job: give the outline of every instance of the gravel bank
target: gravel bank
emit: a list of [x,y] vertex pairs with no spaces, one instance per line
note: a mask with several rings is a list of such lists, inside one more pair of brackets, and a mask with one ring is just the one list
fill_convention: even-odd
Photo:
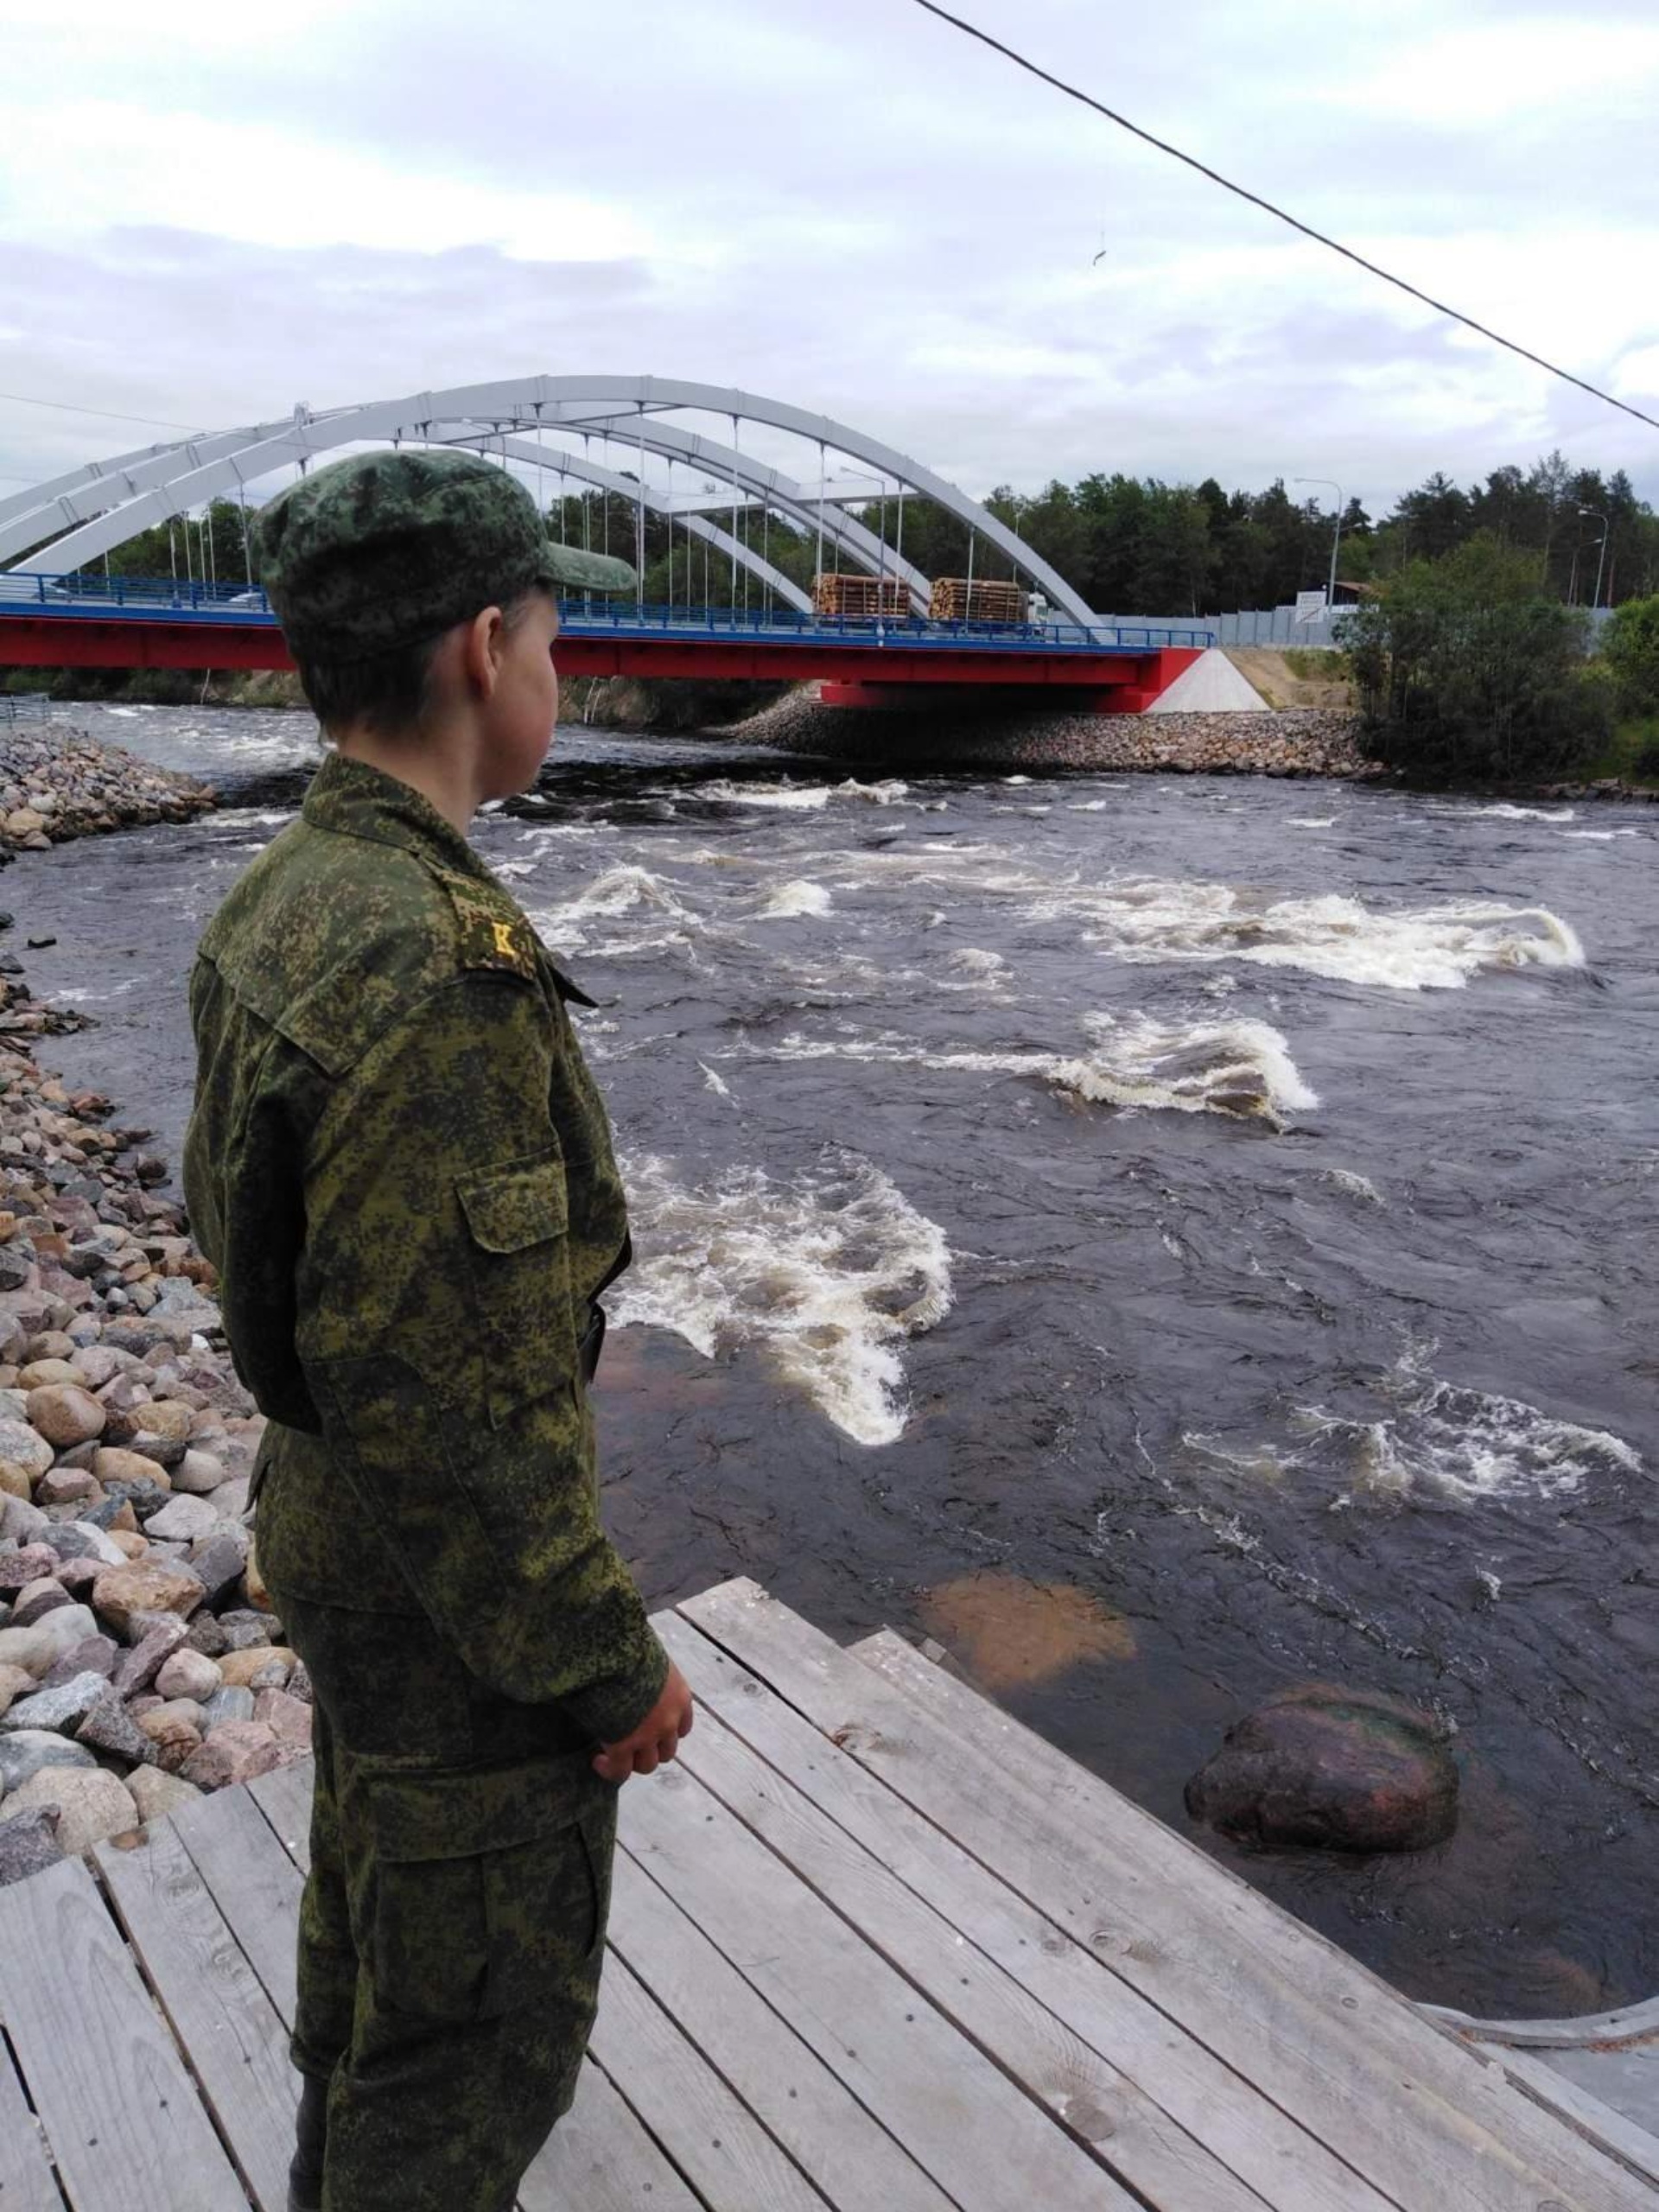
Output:
[[9,860],[19,849],[41,850],[73,838],[162,822],[184,821],[212,809],[216,800],[212,790],[191,778],[154,766],[127,751],[49,719],[41,721],[0,722],[0,854]]
[[809,691],[799,691],[719,734],[747,742],[885,767],[960,765],[1295,777],[1367,776],[1376,772],[1361,756],[1355,741],[1358,717],[1347,711],[1309,709],[1262,713],[1103,716],[990,713],[969,716],[953,706],[948,720],[925,713],[828,707]]

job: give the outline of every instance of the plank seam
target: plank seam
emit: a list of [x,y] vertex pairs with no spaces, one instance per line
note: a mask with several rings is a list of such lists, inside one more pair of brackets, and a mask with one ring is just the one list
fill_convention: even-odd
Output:
[[3,2021],[0,2018],[0,2064],[9,2064],[30,2119],[53,2184],[61,2202],[67,2203],[67,2190],[60,2171],[47,2125],[34,2100],[22,2063],[21,2056]]
[[[1551,2176],[1545,2169],[1565,2148],[1543,2139],[1516,2149],[1501,2123],[1506,2116],[1512,2126],[1526,2114],[1487,2114],[1453,2095],[1448,2085],[1425,2075],[1418,2083],[1427,2100],[1465,2130],[1473,2130],[1507,2159],[1522,2187],[1570,2187],[1616,2177],[1595,2175],[1592,2163],[1599,2155],[1622,2167],[1606,2144],[1576,2128],[1571,2131],[1577,2145],[1590,2154],[1590,2163],[1576,2162],[1579,2170],[1564,2179]],[[1518,2088],[1504,2070],[1498,2054],[1484,2051],[1404,1999],[1381,1976],[1315,1928],[1286,1914],[1297,1937],[1371,1983],[1383,2002],[1402,2005],[1442,2042],[1454,2046],[1501,2088]],[[876,1632],[844,1653],[867,1669],[888,1692],[903,1698],[908,1689],[901,1675],[888,1672],[881,1659],[881,1638],[887,1637],[901,1649],[897,1656],[934,1667],[915,1646],[890,1629]],[[1220,1875],[1252,1904],[1262,1901],[1262,1894],[1189,1838],[1159,1822],[1165,1834],[1198,1864]],[[1029,1739],[1039,1752],[1065,1758],[1054,1745],[988,1697],[984,1701],[1009,1730]],[[948,1718],[924,1707],[925,1716],[946,1734],[965,1742],[953,1715]],[[1535,2099],[1522,2097],[1522,2104],[1549,2122],[1562,2117]],[[964,1679],[938,1669],[943,1681],[978,1698],[984,1695]],[[1109,1790],[1113,1787],[1085,1768],[1082,1772],[1089,1782]],[[1523,2156],[1528,2163],[1524,2172],[1514,2163]],[[1326,2145],[1351,2164],[1335,2144]],[[1162,2002],[1149,1991],[1145,1993],[1164,2011]],[[1374,2175],[1365,2177],[1381,2190]],[[1179,2026],[1179,2017],[1166,2013]]]
[[[1562,2127],[1554,2141],[1548,2127],[1542,2136],[1534,2135],[1522,2152],[1478,2109],[1452,2099],[1432,2075],[1417,2084],[1421,2108],[1436,2112],[1449,2137],[1461,2138],[1465,2153],[1478,2161],[1491,2159],[1520,2187],[1543,2185],[1548,2179],[1567,2180],[1566,2193],[1575,2196],[1581,2187],[1592,2190],[1592,2201],[1611,2207],[1609,2187],[1625,2170],[1601,2145]],[[867,1649],[836,1646],[753,1582],[741,1576],[712,1591],[698,1593],[676,1605],[672,1611],[742,1669],[758,1677],[822,1737],[835,1740],[805,1706],[760,1671],[763,1662],[745,1656],[746,1625],[741,1610],[743,1606],[769,1607],[828,1648],[825,1660],[812,1662],[831,1668],[842,1662],[868,1671],[873,1686],[880,1686],[890,1700],[908,1702],[906,1685],[874,1661]],[[1315,2135],[1340,2162],[1359,2174],[1386,2199],[1402,2202],[1399,2182],[1385,2185],[1374,2172],[1364,2172],[1326,2130],[1311,2127],[1276,2092],[1262,2089],[1292,2122]],[[1152,1987],[1131,1981],[1131,1986],[1162,2012],[1178,2031],[1197,2037],[1209,2051],[1243,2079],[1250,2080],[1242,2068]],[[1289,1925],[1314,1948],[1373,1985],[1393,2005],[1403,2003],[1386,1983],[1325,1939],[1286,1916]],[[1242,1904],[1260,1904],[1259,1895],[1173,1829],[1162,1832],[1198,1866],[1225,1876],[1228,1887],[1237,1891]],[[957,1836],[894,1781],[889,1784],[902,1799],[995,1878],[1007,1879],[972,1843]],[[1064,1759],[1053,1746],[988,1700],[982,1700],[991,1714],[1011,1732],[1028,1738],[1039,1753]],[[1518,2095],[1512,2113],[1490,2116],[1519,2125],[1533,2116],[1548,2123],[1553,2116]],[[963,1740],[956,1726],[918,1702],[917,1712],[931,1730],[946,1739]],[[815,1689],[810,1669],[803,1675],[804,1694],[812,1694],[820,1706],[841,1687],[829,1674]],[[1514,2094],[1500,2069],[1481,2054],[1467,2054],[1478,2059],[1478,2071],[1487,2073],[1494,2084]],[[887,1781],[879,1766],[862,1754],[855,1742],[848,1750],[863,1770]],[[943,1681],[968,1695],[978,1696],[970,1686],[938,1669]],[[1015,1885],[1026,1901],[1047,1916],[1045,1906],[1023,1885]],[[732,1633],[738,1640],[728,1643],[722,1614],[724,1609],[734,1609]],[[907,1660],[919,1657],[912,1647],[894,1635],[893,1641]],[[1083,1779],[1092,1785],[1110,1789],[1086,1770],[1080,1770]],[[1437,2044],[1448,2039],[1438,2029],[1430,2039]],[[1421,2027],[1432,2028],[1436,2024],[1415,2016]],[[1328,2084],[1334,2096],[1339,2087],[1332,2079]],[[1383,2053],[1378,2063],[1395,2063]],[[1597,2158],[1605,2162],[1603,2171],[1597,2171]],[[1548,2170],[1560,2169],[1560,2179]],[[764,1644],[766,1631],[758,1631]],[[1101,1962],[1111,1966],[1109,1955]]]
[[[1121,2171],[1098,2144],[1077,2128],[969,2026],[931,1993],[903,1964],[743,1815],[741,1808],[724,1796],[716,1782],[696,1766],[694,1743],[681,1760],[698,1783],[806,1889],[887,1965],[916,1993],[918,1999],[937,2012],[1026,2097],[1045,2120],[1058,2128],[1140,2203],[1160,2209],[1130,2176]],[[803,1802],[937,1919],[943,1931],[969,1945],[988,1975],[1010,1982],[1034,2006],[1053,2021],[1063,2037],[1073,2038],[1122,2079],[1130,2080],[1106,2053],[1102,2052],[979,1945],[970,1931],[959,1929],[857,1837],[804,1794],[768,1758],[705,1705],[702,1714],[761,1763],[781,1787],[803,1796]],[[1165,2112],[1164,2119],[1199,2152],[1230,2172],[1173,2116]],[[1233,2178],[1268,2212],[1272,2212],[1251,2185],[1235,2173]],[[1131,2084],[1152,2104],[1156,2101],[1135,2082]]]
[[[676,1617],[733,1664],[741,1673],[763,1683],[765,1689],[807,1726],[831,1750],[842,1755],[853,1757],[861,1774],[886,1790],[904,1811],[918,1819],[969,1859],[988,1878],[1009,1888],[1001,1872],[925,1807],[903,1796],[885,1774],[845,1751],[832,1733],[822,1727],[810,1713],[797,1703],[785,1690],[762,1675],[737,1650],[723,1641],[716,1628],[690,1616],[678,1604],[671,1609]],[[1400,2197],[1377,2181],[1374,2176],[1365,2175],[1341,2149],[1313,2129],[1255,2081],[1224,2051],[1217,2050],[1203,2038],[1194,2037],[1214,2063],[1224,2068],[1248,2090],[1265,2099],[1287,2124],[1321,2145],[1327,2153],[1363,2185],[1370,2188],[1386,2202],[1398,2207]],[[1077,1950],[1080,1955],[1155,2010],[1178,2034],[1192,2037],[1192,2031],[1175,2012],[1172,2011],[1155,1993],[1128,1980],[1118,1972],[1110,1957],[1096,1952],[1081,1940],[1072,1929],[1053,1917],[1043,1904],[1014,1890],[1012,1893],[1069,1945]],[[1033,2098],[1039,2109],[1062,2126],[1065,2125],[1052,2107]],[[1088,2049],[1094,2049],[1069,2022],[1061,2022],[1070,2034],[1077,2035]],[[772,1771],[778,1771],[762,1751],[756,1751]],[[887,1681],[887,1687],[896,1694],[903,1695],[898,1686]],[[1054,2015],[1042,1999],[1033,1995],[1033,2000]],[[857,1656],[851,1648],[837,1647],[845,1649],[849,1656]],[[1109,2064],[1112,2063],[1105,2054],[1096,2052]],[[1085,2145],[1097,2158],[1096,2146]],[[973,1938],[965,1931],[960,1931],[970,1943]],[[1237,2175],[1243,2186],[1252,2186]],[[886,1681],[873,1669],[875,1679]],[[1180,2123],[1172,2119],[1170,2125],[1179,2126]],[[1114,2173],[1113,2177],[1122,2182],[1122,2177]],[[995,1967],[998,1963],[992,1959],[989,1962]],[[997,2064],[993,2054],[986,2053]],[[740,1736],[739,1742],[747,1742]],[[1127,2188],[1134,2185],[1122,2183]]]
[[[809,2189],[833,2212],[837,2210],[812,2176],[776,2134],[762,2115],[748,2101],[710,2053],[702,2049],[653,1989],[643,1973],[607,1940],[606,1949],[613,1952],[619,1964],[630,1974],[633,1981],[668,2021],[671,2026],[696,2053],[701,2061],[776,2148],[781,2157],[799,2173]],[[656,2135],[644,2114],[627,2096],[620,2079],[594,2057],[618,2094],[666,2158],[676,2165],[689,2189],[706,2205],[709,2201],[697,2191],[689,2175],[680,2169],[665,2143]],[[719,2212],[719,2207],[709,2207],[709,2212]]]
[[[695,1918],[679,1902],[665,1884],[659,1880],[652,1870],[638,1853],[619,1841],[617,1848],[624,1852],[632,1866],[661,1892],[673,1909],[681,1913],[716,1950],[779,2024],[781,2030],[801,2045],[810,2063],[825,2069],[846,2093],[849,2099],[863,2111],[871,2123],[894,2143],[898,2148],[926,2177],[938,2191],[941,2196],[958,2208],[958,2212],[966,2212],[960,2200],[943,2181],[918,2158],[912,2149],[885,2120],[868,2105],[851,2083],[829,2066],[827,2063],[772,2001],[765,1990],[756,1984],[736,1961],[730,1958],[706,1929],[702,1929]],[[626,1953],[618,1948],[617,1954],[625,1965],[628,1964]],[[644,1980],[645,1977],[639,1970],[631,1967],[636,1980]],[[721,2070],[709,2059],[710,2069],[719,2074]],[[607,1940],[607,1949],[618,1948]],[[756,2120],[764,2126],[760,2115],[755,2113]],[[744,2100],[739,2100],[745,2102],[746,2109],[751,2109]],[[806,2177],[810,2183],[812,2178],[809,2174]]]
[[661,2154],[697,2204],[705,2208],[705,2212],[721,2212],[699,2190],[625,2092],[618,2077],[604,2066],[590,2049],[586,2055],[585,2063],[594,2065],[605,2079],[644,2133]]
[[[251,2205],[257,2202],[257,2193],[220,2119],[188,2044],[173,2017],[162,1990],[146,1964],[141,1948],[132,1938],[112,1891],[106,1883],[94,1853],[85,1854],[95,1884],[154,2008],[177,2051],[199,2105],[218,2139],[232,2171]],[[182,1837],[174,1833],[210,1897],[212,1894]]]

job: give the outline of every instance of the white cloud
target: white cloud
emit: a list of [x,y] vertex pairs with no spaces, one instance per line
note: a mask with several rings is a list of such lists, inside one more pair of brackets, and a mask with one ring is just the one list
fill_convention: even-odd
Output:
[[[461,21],[401,0],[297,0],[279,18],[215,0],[88,0],[67,16],[36,9],[10,22],[0,104],[0,389],[210,425],[498,375],[587,369],[678,374],[771,392],[858,423],[980,489],[1103,468],[1255,483],[1279,472],[1334,476],[1379,506],[1435,466],[1467,478],[1556,442],[1659,493],[1659,435],[1473,339],[894,0],[840,0],[832,16],[747,0],[626,0],[606,11],[547,8],[543,0],[476,0]],[[1173,0],[1133,38],[1097,0],[980,0],[978,17],[1144,123],[1522,342],[1641,404],[1659,385],[1659,183],[1648,128],[1659,50],[1651,0],[1590,0],[1571,27],[1547,0],[1396,0],[1387,11],[1310,17],[1304,0]],[[42,474],[146,433],[0,403],[0,474]]]
[[1559,116],[1567,102],[1605,109],[1610,101],[1628,111],[1638,101],[1650,114],[1652,88],[1659,80],[1659,27],[1561,16],[1554,20],[1491,22],[1444,29],[1421,41],[1402,40],[1394,54],[1355,82],[1332,81],[1330,94],[1371,114],[1389,113],[1468,132],[1484,132],[1494,124],[1538,111]]

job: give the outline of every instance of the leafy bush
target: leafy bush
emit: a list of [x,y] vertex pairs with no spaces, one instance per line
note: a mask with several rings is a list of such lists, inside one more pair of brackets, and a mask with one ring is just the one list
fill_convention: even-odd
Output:
[[1506,779],[1569,772],[1592,758],[1608,738],[1612,706],[1607,677],[1587,662],[1588,617],[1548,597],[1540,587],[1536,560],[1487,537],[1477,537],[1438,562],[1414,562],[1341,622],[1341,637],[1349,652],[1364,715],[1362,742],[1373,759],[1424,774]]
[[1619,607],[1604,628],[1601,652],[1617,686],[1618,708],[1626,714],[1639,715],[1659,712],[1659,595],[1626,601]]

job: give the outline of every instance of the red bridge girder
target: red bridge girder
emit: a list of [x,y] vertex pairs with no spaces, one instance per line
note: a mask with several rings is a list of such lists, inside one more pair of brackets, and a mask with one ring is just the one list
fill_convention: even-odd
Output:
[[[1198,654],[1193,648],[1160,648],[1141,652],[1093,652],[824,645],[822,641],[591,636],[572,631],[561,639],[556,655],[561,673],[569,677],[632,676],[665,680],[796,682],[822,679],[831,704],[897,704],[925,688],[1063,690],[1088,696],[1107,711],[1136,712],[1161,693]],[[8,613],[0,621],[0,666],[243,671],[287,670],[294,665],[280,632],[270,624]]]

